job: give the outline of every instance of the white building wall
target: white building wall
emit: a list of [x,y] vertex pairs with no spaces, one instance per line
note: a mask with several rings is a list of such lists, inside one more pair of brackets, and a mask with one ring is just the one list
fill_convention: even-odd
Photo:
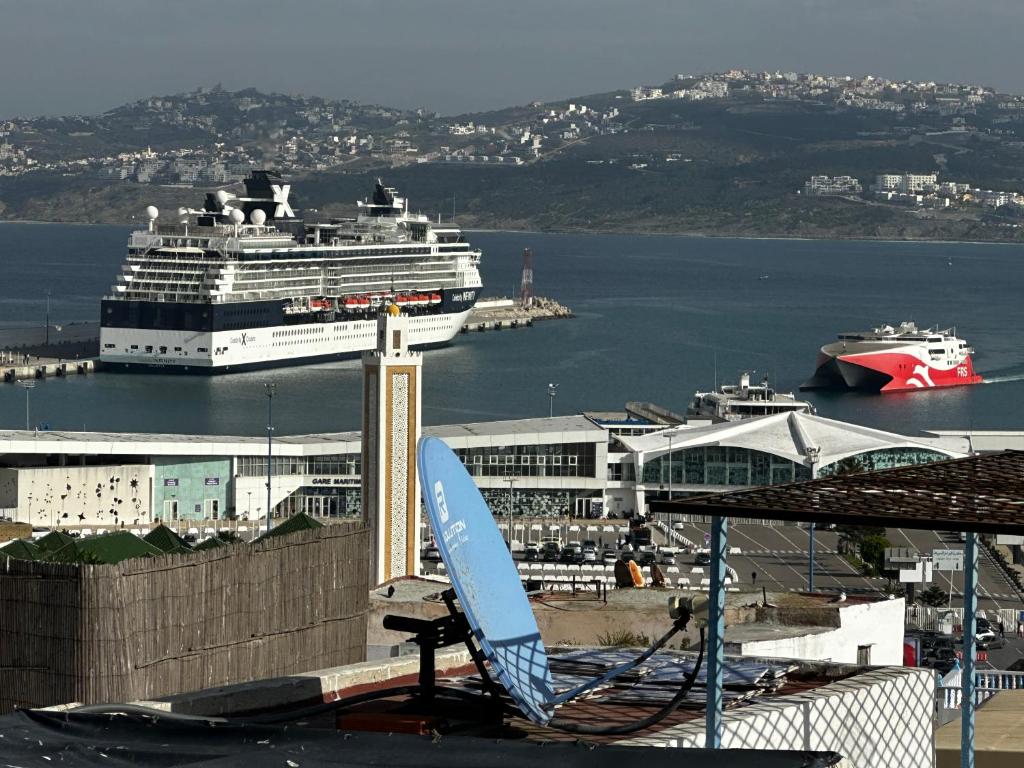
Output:
[[25,522],[37,526],[90,526],[111,528],[125,526],[147,525],[152,522],[153,466],[149,464],[134,465],[62,466],[30,468],[0,469],[0,507],[17,507],[13,515],[16,522]]
[[[891,600],[845,606],[839,611],[841,626],[829,632],[741,643],[736,652],[740,655],[770,658],[785,658],[858,664],[858,646],[870,645],[870,665],[900,666],[903,662],[903,635],[905,604],[903,597]],[[726,631],[726,642],[728,647],[728,631]]]
[[[935,764],[933,737],[934,673],[930,670],[899,667],[874,670],[803,693],[724,711],[722,747],[728,749],[770,749],[834,751],[845,757],[840,765],[847,768],[932,768]],[[627,740],[618,744],[690,748],[702,748],[705,744],[704,720],[700,719],[667,729],[653,736]]]

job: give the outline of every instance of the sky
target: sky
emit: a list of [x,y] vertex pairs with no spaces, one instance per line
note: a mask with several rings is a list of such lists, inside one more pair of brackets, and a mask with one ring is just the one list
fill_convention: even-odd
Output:
[[97,113],[147,96],[170,94],[219,83],[232,90],[246,87],[458,114],[663,82],[675,74],[719,71],[732,68],[851,74],[870,73],[892,78],[985,84],[1009,92],[1024,92],[1024,1],[1015,0],[362,0],[0,0],[0,117]]

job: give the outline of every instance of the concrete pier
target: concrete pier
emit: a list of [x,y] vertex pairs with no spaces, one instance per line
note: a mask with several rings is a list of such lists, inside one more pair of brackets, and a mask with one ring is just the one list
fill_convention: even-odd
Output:
[[571,318],[575,316],[570,309],[553,300],[540,297],[535,297],[531,306],[523,307],[516,301],[509,299],[486,300],[478,303],[461,329],[462,333],[531,327],[536,321]]
[[21,380],[89,374],[95,372],[95,358],[69,360],[28,356],[15,354],[5,356],[0,363],[0,369],[4,383],[14,383]]

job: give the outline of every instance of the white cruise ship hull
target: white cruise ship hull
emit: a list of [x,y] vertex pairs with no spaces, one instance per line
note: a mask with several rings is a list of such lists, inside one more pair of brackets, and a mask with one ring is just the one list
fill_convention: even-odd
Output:
[[[163,373],[217,374],[355,358],[376,346],[377,322],[375,318],[327,323],[322,322],[264,327],[246,330],[203,332],[107,327],[101,329],[101,362],[106,370],[130,370]],[[445,345],[460,332],[470,312],[467,308],[460,312],[410,316],[410,345],[419,348]]]

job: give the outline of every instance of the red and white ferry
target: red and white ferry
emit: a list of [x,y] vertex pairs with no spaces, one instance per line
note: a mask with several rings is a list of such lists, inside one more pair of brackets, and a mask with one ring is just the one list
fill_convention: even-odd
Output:
[[878,392],[909,391],[983,383],[982,377],[974,372],[971,356],[975,350],[955,335],[955,330],[919,330],[913,322],[903,322],[897,328],[885,325],[868,332],[841,333],[838,340],[822,347],[818,355],[816,372],[800,389],[831,388],[868,390]]

